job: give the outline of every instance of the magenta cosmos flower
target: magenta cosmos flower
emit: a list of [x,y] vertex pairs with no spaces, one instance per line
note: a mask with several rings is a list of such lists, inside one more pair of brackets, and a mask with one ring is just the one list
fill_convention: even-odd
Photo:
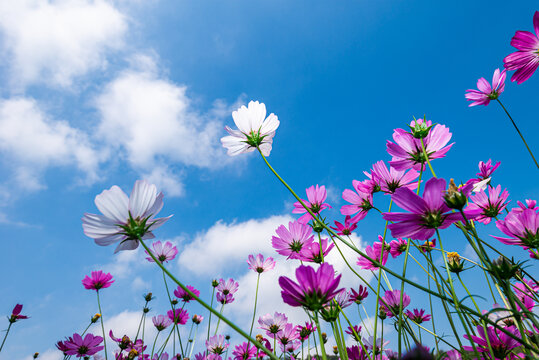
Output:
[[86,213],[82,219],[84,233],[99,245],[105,246],[120,242],[116,248],[115,253],[121,250],[132,250],[137,248],[139,244],[138,238],[147,239],[154,238],[152,230],[157,228],[167,221],[171,216],[163,218],[153,218],[163,207],[163,193],[157,193],[156,186],[143,180],[137,180],[129,197],[117,186],[112,186],[109,190],[105,190],[95,198],[95,203],[102,215]]
[[505,244],[512,245],[517,245],[521,246],[525,249],[539,249],[539,209],[532,209],[528,208],[523,210],[517,207],[518,210],[513,209],[504,219],[496,222],[497,228],[505,234],[511,237],[507,238],[492,236]]
[[[412,168],[416,170],[420,170],[427,160],[423,153],[420,139],[415,138],[408,132],[403,129],[395,129],[393,135],[394,143],[388,140],[387,143],[387,151],[393,158],[389,163],[395,169],[401,171]],[[447,145],[452,135],[448,128],[443,125],[437,124],[429,131],[427,136],[423,139],[425,148],[429,161],[439,158],[443,158],[452,146],[454,144]],[[427,120],[426,124],[431,127],[431,121]]]
[[476,194],[470,196],[470,200],[474,202],[468,206],[469,210],[476,209],[481,213],[474,219],[485,224],[489,224],[492,218],[497,217],[506,207],[509,194],[505,189],[501,192],[501,187],[499,184],[496,188],[490,187],[488,189],[488,197],[484,191],[476,192]]
[[444,201],[444,195],[446,188],[446,181],[443,179],[432,178],[426,182],[423,197],[418,196],[414,192],[407,188],[398,188],[392,198],[396,204],[411,213],[384,213],[383,218],[394,223],[388,225],[393,237],[397,238],[402,237],[407,237],[419,240],[426,240],[432,236],[437,228],[445,229],[453,223],[457,221],[463,221],[463,216],[459,213],[451,213],[449,208]]
[[76,332],[74,335],[64,342],[65,349],[65,354],[70,355],[76,355],[76,357],[88,357],[95,354],[105,348],[99,345],[103,340],[103,338],[99,336],[95,336],[91,334],[87,334],[84,338]]
[[406,251],[407,243],[407,241],[401,238],[399,238],[399,239],[391,241],[389,245],[390,246],[390,250],[389,250],[392,257],[395,258],[399,256],[404,252]]
[[356,229],[357,228],[357,224],[356,222],[352,222],[351,219],[350,215],[346,215],[345,218],[344,224],[341,223],[337,221],[335,221],[335,226],[337,227],[330,227],[335,230],[336,230],[338,235],[351,235],[352,231]]
[[224,127],[230,136],[221,137],[221,143],[227,150],[228,155],[233,156],[254,151],[257,145],[264,156],[269,156],[272,148],[273,137],[280,123],[276,115],[272,113],[266,118],[266,105],[257,101],[250,101],[248,107],[242,106],[231,114],[236,125],[239,130],[234,130],[227,126]]
[[[170,261],[174,259],[178,252],[177,248],[172,243],[168,241],[163,244],[159,241],[152,243],[152,249],[150,250],[153,254],[161,263]],[[154,260],[150,257],[146,257],[147,261],[154,262]],[[148,255],[150,254],[146,251],[145,251]]]
[[224,295],[233,294],[237,291],[239,287],[239,283],[234,280],[231,278],[226,281],[225,280],[221,278],[217,287],[217,291],[218,291],[224,294]]
[[82,280],[82,283],[86,289],[92,289],[97,291],[102,288],[109,288],[114,281],[112,275],[109,273],[104,273],[100,270],[91,272],[91,277],[87,276]]
[[249,345],[248,342],[243,342],[242,344],[238,345],[236,345],[233,351],[234,359],[235,360],[247,360],[252,358],[256,356],[257,350],[257,348],[253,345]]
[[[382,244],[383,242],[383,237],[379,235],[378,237],[379,241],[374,242],[372,246],[368,245],[365,249],[366,255],[382,264],[383,266],[386,264],[390,250],[389,249],[389,245],[385,244],[385,249]],[[363,256],[359,256],[357,263],[362,269],[371,270],[375,270],[380,268],[370,260]],[[381,253],[383,248],[383,254]]]
[[495,165],[492,165],[492,161],[490,158],[486,163],[482,161],[480,161],[478,165],[479,169],[479,173],[476,174],[479,178],[484,180],[485,179],[490,178],[495,170],[500,166],[501,162],[498,161]]
[[[327,208],[332,208],[329,204],[323,202],[327,199],[327,194],[325,186],[314,185],[306,189],[308,201],[302,199],[303,202],[314,214],[318,215],[323,210]],[[291,213],[298,214],[304,214],[298,220],[299,223],[305,224],[310,221],[312,217],[303,206],[299,201],[294,203],[294,208]]]
[[190,317],[187,311],[183,309],[176,309],[172,310],[172,309],[167,311],[167,315],[169,319],[173,321],[175,324],[179,324],[183,325],[186,324]]
[[465,97],[467,100],[473,102],[468,106],[485,105],[489,105],[490,101],[498,98],[500,94],[504,91],[506,75],[506,70],[501,71],[497,68],[494,72],[492,80],[492,85],[484,78],[480,78],[477,83],[478,90],[472,89],[466,90]]
[[281,294],[284,302],[292,306],[297,307],[302,306],[312,311],[318,311],[338,294],[342,289],[337,290],[341,277],[340,273],[336,278],[333,266],[327,263],[322,263],[316,272],[312,267],[303,265],[299,266],[296,270],[296,277],[299,283],[296,283],[289,278],[283,276],[279,277],[279,284],[282,290]]
[[349,189],[345,189],[342,194],[342,198],[346,201],[352,204],[348,205],[343,205],[340,210],[342,215],[354,215],[350,220],[355,223],[365,218],[367,214],[373,207],[373,195],[371,191],[367,193],[362,191],[361,185],[362,183],[356,180],[352,182],[355,192]]
[[295,221],[293,222],[289,222],[288,230],[283,224],[276,229],[277,236],[272,236],[272,246],[276,249],[277,253],[287,257],[289,259],[300,259],[301,255],[300,254],[303,248],[308,246],[313,243],[314,237],[312,234],[312,229],[310,226]]
[[517,31],[511,41],[511,45],[518,50],[504,58],[504,67],[508,70],[517,70],[511,77],[511,81],[515,81],[520,84],[530,78],[539,66],[539,11],[536,11],[533,18],[533,22],[535,34],[527,31]]
[[406,312],[406,316],[411,320],[418,324],[420,324],[423,322],[429,321],[431,319],[431,315],[427,314],[425,314],[425,310],[423,309],[413,309],[413,311],[407,310]]
[[253,255],[249,255],[248,258],[247,262],[249,266],[249,269],[251,269],[256,272],[260,274],[260,273],[274,269],[276,263],[274,259],[271,257],[264,259],[264,257],[262,254],[258,254],[256,257]]
[[15,304],[17,305],[13,308],[11,316],[8,318],[10,323],[14,323],[19,320],[26,319],[28,319],[28,316],[22,315],[20,315],[21,311],[22,311],[23,305],[21,304]]
[[[178,286],[178,288],[174,291],[174,295],[179,299],[181,299],[185,302],[188,302],[194,299],[189,293],[182,288],[183,287]],[[194,286],[187,285],[186,287],[195,295],[198,297],[199,295],[200,297],[200,291],[193,287]]]
[[402,171],[397,170],[391,166],[388,171],[386,164],[381,160],[373,165],[372,172],[372,179],[379,185],[381,190],[386,193],[393,194],[396,189],[402,187],[406,187],[411,190],[415,190],[419,184],[414,180],[418,178],[419,174],[416,170]]
[[[396,316],[399,314],[401,294],[401,290],[393,290],[391,291],[386,291],[383,297],[379,299],[380,309],[384,310],[389,318],[390,317]],[[403,292],[402,295],[402,309],[404,309],[410,304],[411,300],[407,294]]]
[[351,290],[351,297],[354,302],[358,304],[361,304],[364,299],[367,298],[368,294],[368,292],[367,287],[364,287],[361,285],[360,284],[357,292],[354,288],[349,289]]
[[[314,242],[309,245],[304,247],[301,251],[299,259],[307,262],[322,263],[323,261],[323,257],[326,257],[333,248],[334,248],[335,244],[333,243],[329,244],[328,238],[321,238],[319,242]],[[323,256],[320,254],[322,249]]]
[[[476,349],[480,352],[489,353],[491,348],[496,359],[505,359],[507,355],[511,352],[511,350],[521,345],[518,341],[513,339],[498,329],[491,326],[487,327],[485,336],[485,330],[482,325],[477,325],[477,334],[480,336],[471,335],[469,338],[468,335],[464,335],[464,337],[476,343]],[[509,326],[504,329],[519,338],[521,337],[516,326]],[[467,351],[474,351],[473,346],[463,346],[463,349]]]

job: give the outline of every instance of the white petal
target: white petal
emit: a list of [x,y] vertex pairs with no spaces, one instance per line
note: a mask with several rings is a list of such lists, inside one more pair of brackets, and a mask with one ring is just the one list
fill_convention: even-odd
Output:
[[163,199],[164,195],[161,191],[157,196],[153,205],[150,209],[148,209],[146,213],[143,215],[144,217],[151,216],[151,218],[152,218],[161,211],[161,210],[163,206]]
[[251,122],[251,129],[257,131],[261,128],[266,115],[266,107],[264,103],[260,103],[257,101],[251,101],[248,105],[250,124]]
[[477,192],[485,190],[487,187],[487,185],[491,179],[490,177],[479,182],[475,183],[472,190],[473,192]]
[[247,138],[245,134],[238,130],[231,129],[230,127],[226,126],[225,125],[225,129],[231,136],[239,138],[246,140]]
[[269,156],[272,149],[272,145],[271,142],[263,142],[263,143],[259,145],[261,151],[264,156]]
[[221,142],[224,147],[228,149],[228,155],[235,156],[242,153],[249,152],[253,151],[255,148],[250,146],[242,140],[236,137],[230,136],[225,137],[221,138]]
[[120,234],[116,234],[112,235],[100,238],[94,238],[94,242],[98,245],[103,246],[107,246],[120,241],[124,240],[127,236]]
[[150,208],[154,205],[156,198],[157,193],[157,189],[155,185],[151,184],[144,180],[137,180],[132,191],[129,201],[129,209],[133,218],[143,217]]
[[280,121],[279,121],[277,116],[272,113],[271,113],[262,125],[261,130],[261,135],[264,135],[273,132],[277,129],[280,124]]
[[240,131],[246,134],[248,134],[252,131],[251,122],[249,116],[249,111],[244,105],[237,110],[232,113],[232,116],[236,125]]
[[161,218],[153,219],[151,221],[152,225],[150,228],[152,231],[162,225],[172,217],[172,215],[169,215],[171,216]]
[[101,237],[110,235],[115,234],[122,230],[114,223],[114,221],[102,215],[91,214],[85,213],[82,219],[83,224],[82,225],[85,234],[92,238]]
[[139,241],[137,240],[128,240],[120,243],[116,248],[114,252],[115,253],[116,253],[123,250],[132,250],[136,249],[139,245]]
[[108,190],[104,190],[101,194],[97,195],[95,199],[95,203],[97,207],[102,214],[109,218],[114,220],[118,224],[122,224],[126,223],[128,216],[128,208],[129,200],[127,196],[118,186],[114,185]]

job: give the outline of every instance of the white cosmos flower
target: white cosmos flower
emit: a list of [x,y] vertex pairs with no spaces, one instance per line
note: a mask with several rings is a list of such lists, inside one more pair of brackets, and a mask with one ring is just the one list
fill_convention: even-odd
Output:
[[116,185],[96,196],[95,201],[96,206],[103,215],[85,213],[82,219],[84,233],[95,241],[99,246],[106,246],[120,241],[114,252],[122,250],[133,250],[139,246],[138,235],[143,239],[150,239],[155,237],[151,231],[159,227],[171,217],[159,218],[153,218],[163,208],[163,193],[157,193],[156,186],[143,180],[137,180],[129,197]]
[[276,130],[280,123],[276,115],[272,113],[266,118],[266,109],[265,104],[257,101],[250,101],[248,107],[242,106],[231,114],[236,125],[239,130],[234,130],[225,125],[225,129],[231,135],[221,138],[222,145],[227,149],[228,155],[235,156],[239,154],[255,151],[257,144],[263,155],[268,157],[271,151],[273,139]]

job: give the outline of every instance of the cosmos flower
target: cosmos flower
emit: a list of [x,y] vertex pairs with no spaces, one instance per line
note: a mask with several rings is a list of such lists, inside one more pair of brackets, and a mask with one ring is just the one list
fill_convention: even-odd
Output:
[[[360,335],[362,328],[360,325],[354,325],[353,328],[350,326],[349,325],[345,332],[351,336],[354,340],[358,341],[362,338],[358,337]],[[357,336],[356,335],[357,333]]]
[[[325,186],[313,185],[306,190],[308,201],[302,199],[302,201],[312,212],[317,215],[323,210],[327,208],[332,208],[329,204],[323,202],[327,199],[327,194]],[[305,224],[309,222],[313,217],[307,211],[299,201],[294,203],[294,208],[291,213],[298,214],[304,214],[298,220],[299,223]]]
[[498,161],[495,165],[492,165],[492,161],[490,158],[486,163],[482,161],[480,161],[478,165],[479,169],[479,171],[476,175],[481,179],[485,179],[490,178],[496,169],[500,166],[501,162]]
[[407,243],[407,241],[401,238],[396,239],[398,240],[394,240],[390,242],[389,247],[390,245],[390,249],[389,251],[392,257],[395,258],[402,254],[402,253],[406,251]]
[[511,81],[515,81],[520,84],[529,79],[539,66],[539,11],[535,11],[533,18],[533,22],[535,34],[527,31],[517,31],[511,41],[511,45],[518,50],[504,58],[504,67],[508,70],[517,70],[511,77]]
[[351,297],[354,302],[358,304],[361,304],[364,299],[367,298],[368,294],[367,287],[364,287],[361,285],[360,284],[357,292],[354,288],[349,289],[351,290]]
[[390,165],[389,171],[384,162],[381,160],[373,165],[372,172],[372,178],[380,187],[381,191],[392,195],[396,189],[402,187],[406,187],[414,191],[419,183],[415,182],[419,175],[417,171],[412,169],[407,172],[397,170]]
[[276,263],[274,259],[271,257],[264,259],[264,257],[262,254],[258,254],[256,257],[253,255],[249,255],[248,258],[247,262],[249,266],[249,269],[251,269],[260,274],[260,273],[274,269]]
[[505,244],[510,245],[518,245],[526,249],[530,248],[535,249],[539,248],[539,210],[527,208],[527,209],[521,211],[519,210],[515,211],[514,209],[509,212],[503,220],[498,220],[496,223],[497,228],[505,234],[511,237],[509,238],[505,238],[496,236],[492,236]]
[[360,190],[360,182],[356,180],[352,181],[355,192],[349,189],[345,189],[342,194],[342,198],[346,201],[352,204],[350,205],[343,205],[340,210],[342,215],[356,215],[351,218],[352,222],[356,223],[364,218],[367,214],[373,207],[373,198],[372,193],[365,193]]
[[221,278],[217,287],[217,291],[218,291],[224,294],[224,295],[233,294],[237,291],[239,287],[239,283],[235,281],[231,278],[226,281],[225,280]]
[[[182,288],[183,287],[178,286],[176,290],[174,290],[174,294],[178,299],[182,299],[184,302],[188,302],[194,299],[189,293]],[[200,291],[193,287],[194,286],[187,285],[186,287],[195,295],[198,297],[200,296]]]
[[478,90],[472,89],[466,90],[465,96],[467,100],[473,102],[468,106],[485,105],[489,105],[490,101],[498,98],[500,94],[504,91],[506,75],[506,70],[502,70],[501,74],[499,69],[496,69],[493,75],[492,81],[492,85],[484,78],[480,78],[477,83]]
[[468,210],[476,209],[480,211],[479,215],[475,217],[475,220],[487,224],[491,223],[491,219],[497,217],[506,207],[509,194],[505,189],[502,193],[500,184],[496,188],[490,187],[488,189],[488,196],[482,191],[470,196],[470,199],[473,203],[469,205]]
[[189,319],[189,315],[187,311],[183,309],[172,309],[167,311],[167,314],[170,320],[172,320],[175,324],[179,324],[183,325],[186,324]]
[[228,155],[233,156],[254,151],[258,145],[263,156],[269,156],[272,148],[273,137],[280,123],[276,115],[272,113],[266,118],[266,105],[257,101],[250,101],[248,107],[242,106],[231,114],[238,129],[237,131],[225,125],[225,130],[231,135],[221,138],[221,143],[227,150]]
[[109,273],[104,273],[100,270],[91,272],[91,277],[87,276],[82,280],[83,286],[87,289],[92,289],[98,291],[99,289],[106,288],[110,287],[114,281],[112,275]]
[[205,342],[205,343],[207,350],[211,353],[213,353],[219,355],[223,354],[224,351],[228,348],[229,344],[225,342],[225,337],[222,335],[215,335],[211,337]]
[[[400,303],[401,295],[401,290],[393,290],[391,291],[386,291],[383,297],[379,299],[380,308],[384,310],[388,317],[398,316],[401,302]],[[403,310],[410,304],[411,300],[407,294],[403,292],[402,295],[402,308]]]
[[298,325],[296,328],[296,332],[298,333],[298,337],[301,342],[307,340],[310,335],[316,331],[316,326],[311,322],[307,322],[306,321],[305,326]]
[[303,248],[308,246],[313,243],[314,237],[312,234],[312,229],[310,226],[294,221],[295,222],[289,222],[288,230],[284,225],[281,225],[275,230],[278,236],[272,236],[272,246],[280,255],[287,256],[288,259],[300,259],[301,255],[300,254]]
[[[163,244],[159,241],[152,243],[153,252],[151,249],[153,254],[161,263],[170,261],[174,259],[178,252],[177,248],[172,243],[168,241]],[[155,262],[150,256],[145,258],[150,262]],[[148,255],[150,254],[146,251],[145,251]]]
[[336,230],[338,235],[351,235],[352,231],[356,229],[357,228],[357,224],[356,222],[352,222],[351,219],[350,215],[346,215],[345,218],[344,224],[339,223],[341,222],[336,221],[334,222],[336,227],[330,227],[335,230]]
[[139,244],[138,238],[147,239],[155,238],[152,231],[167,221],[171,216],[163,218],[153,218],[163,207],[163,193],[157,193],[157,187],[143,180],[137,180],[129,197],[116,185],[96,196],[95,201],[96,206],[103,215],[85,213],[82,219],[84,233],[99,245],[105,246],[120,242],[116,248],[115,253],[121,250],[132,250],[137,248]]
[[232,293],[225,294],[221,292],[219,292],[216,294],[216,298],[218,302],[224,305],[224,304],[228,304],[234,302],[235,299]]
[[322,263],[323,259],[320,252],[322,248],[323,255],[325,258],[334,247],[334,243],[328,244],[328,238],[321,238],[319,242],[314,242],[307,246],[304,246],[301,251],[299,259],[307,262]]
[[152,317],[152,321],[155,327],[158,331],[161,331],[165,329],[172,324],[173,320],[163,315],[157,315],[159,316],[154,316]]
[[16,304],[12,311],[12,313],[10,317],[8,318],[10,323],[14,323],[19,320],[26,319],[28,319],[28,316],[22,315],[20,315],[21,311],[22,311],[23,305],[21,304]]
[[297,339],[299,337],[296,331],[296,327],[291,323],[287,323],[280,332],[276,334],[278,342],[283,345],[287,345],[290,342]]
[[260,326],[259,328],[265,330],[267,335],[273,338],[284,329],[285,325],[288,323],[288,319],[286,315],[281,313],[275,312],[273,316],[269,314],[264,315],[259,318],[258,322]]
[[[473,335],[469,336],[465,334],[464,337],[476,343],[476,348],[478,352],[489,353],[491,348],[496,359],[504,359],[511,351],[513,349],[521,345],[520,343],[501,331],[497,328],[488,325],[486,329],[481,325],[477,325],[477,334],[480,336]],[[503,328],[507,331],[519,338],[520,336],[518,329],[514,326],[510,326]],[[463,346],[463,349],[467,351],[474,351],[473,346]]]
[[243,342],[242,344],[235,346],[235,347],[232,353],[234,356],[234,360],[247,360],[252,358],[256,356],[257,348],[253,345],[249,345],[248,342]]
[[368,356],[361,347],[354,345],[355,346],[347,347],[346,349],[349,360],[364,360],[369,358]]
[[284,302],[292,306],[297,307],[302,306],[312,311],[317,311],[334,298],[342,289],[337,289],[341,277],[340,273],[336,278],[333,266],[327,263],[322,263],[319,268],[315,271],[312,267],[303,265],[299,266],[296,270],[296,277],[299,283],[296,283],[289,278],[283,276],[279,277],[279,284],[282,290],[281,294]]
[[431,315],[427,314],[425,314],[425,310],[423,309],[413,309],[413,311],[407,310],[405,313],[408,318],[418,324],[420,324],[423,322],[429,321],[431,319]]
[[197,325],[198,325],[203,321],[204,317],[200,315],[195,314],[192,318],[192,322]]
[[[383,237],[379,235],[378,237],[379,241],[375,242],[371,245],[366,246],[365,252],[370,258],[379,262],[383,265],[385,265],[388,259],[389,249],[385,248],[382,253],[383,245],[382,247]],[[362,256],[359,255],[357,263],[362,269],[370,270],[374,270],[380,268],[370,260]],[[385,246],[388,247],[387,243]]]
[[76,355],[77,358],[84,357],[88,357],[104,349],[104,346],[100,346],[103,340],[103,338],[99,336],[95,336],[92,334],[86,334],[84,338],[76,332],[74,335],[64,342],[64,344],[66,349],[68,349],[64,352],[68,355]]

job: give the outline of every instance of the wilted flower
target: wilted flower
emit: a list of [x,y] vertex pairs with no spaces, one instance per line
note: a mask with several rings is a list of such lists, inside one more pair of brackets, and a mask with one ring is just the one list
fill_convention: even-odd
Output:
[[[172,243],[168,241],[163,244],[162,245],[161,241],[157,241],[152,244],[153,251],[151,250],[153,254],[161,263],[170,261],[174,259],[178,252],[177,248]],[[155,261],[150,257],[145,258],[151,262]],[[149,253],[145,250],[146,254]]]
[[272,236],[272,245],[280,255],[286,256],[290,259],[300,259],[301,255],[300,254],[303,248],[313,243],[314,237],[312,234],[312,228],[297,221],[289,222],[288,230],[284,225],[280,225],[276,230],[277,236]]
[[535,34],[527,31],[517,31],[511,41],[511,45],[518,50],[504,58],[504,67],[508,70],[518,70],[511,76],[511,81],[515,81],[520,84],[530,78],[539,66],[539,11],[536,11],[533,18]]
[[153,218],[163,207],[163,193],[157,193],[157,187],[143,180],[137,180],[129,197],[116,185],[96,196],[95,203],[103,215],[85,213],[82,219],[84,233],[89,237],[93,238],[98,245],[106,246],[117,242],[121,243],[115,248],[115,253],[121,250],[132,250],[137,248],[139,244],[139,238],[144,239],[154,238],[152,230],[158,228],[172,216],[164,218]]
[[104,273],[100,270],[91,272],[91,277],[87,276],[82,280],[83,286],[87,289],[92,289],[98,291],[99,289],[106,288],[110,287],[114,281],[112,275],[109,273]]
[[472,89],[466,90],[465,96],[467,100],[473,102],[468,106],[484,105],[488,105],[491,100],[497,99],[500,94],[504,91],[506,75],[506,70],[502,70],[501,74],[499,69],[496,69],[493,75],[492,81],[492,85],[484,78],[480,78],[477,82],[477,86],[478,90]]
[[255,257],[254,255],[249,255],[248,258],[247,262],[249,266],[249,269],[251,269],[258,273],[262,273],[263,272],[274,269],[276,263],[272,257],[269,257],[265,259],[264,258],[263,254],[259,254]]
[[[329,204],[323,202],[327,199],[327,194],[325,186],[313,185],[306,190],[308,201],[302,199],[302,202],[316,215],[320,214],[321,211],[327,208],[332,208]],[[298,220],[299,223],[305,224],[314,218],[307,211],[299,201],[294,203],[294,208],[291,213],[298,214],[304,214]]]

